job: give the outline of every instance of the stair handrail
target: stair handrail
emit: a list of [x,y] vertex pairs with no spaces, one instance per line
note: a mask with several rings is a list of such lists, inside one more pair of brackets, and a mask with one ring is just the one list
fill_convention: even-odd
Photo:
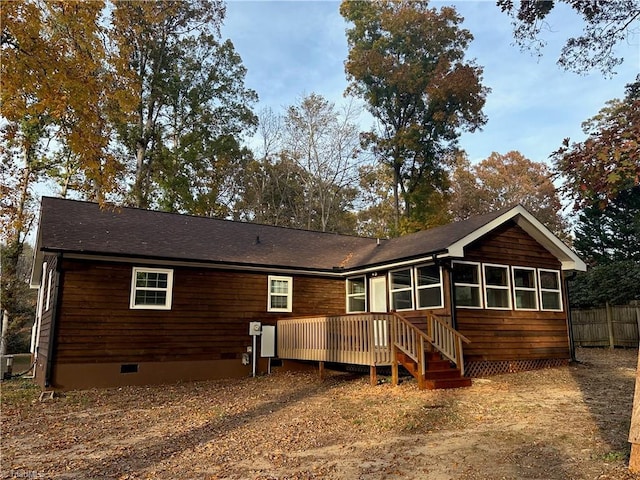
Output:
[[442,354],[455,364],[460,370],[462,376],[464,376],[464,372],[463,343],[471,343],[471,341],[459,332],[441,320],[435,314],[427,314],[427,336],[429,343],[433,346]]
[[394,346],[414,360],[418,366],[420,376],[424,375],[426,368],[424,360],[425,350],[425,344],[432,343],[426,333],[421,330],[401,315],[396,312],[391,312],[392,326],[392,342]]

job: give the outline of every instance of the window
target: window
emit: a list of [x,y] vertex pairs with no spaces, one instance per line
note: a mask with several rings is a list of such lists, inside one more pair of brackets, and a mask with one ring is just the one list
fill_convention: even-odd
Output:
[[549,270],[539,269],[540,302],[542,310],[562,311],[561,286],[559,270]]
[[167,310],[171,310],[172,295],[173,270],[150,268],[143,268],[133,267],[132,282],[130,304],[130,308],[135,309],[146,309]]
[[516,310],[538,310],[537,297],[537,289],[535,269],[522,267],[513,267],[513,279],[515,306]]
[[509,275],[509,267],[501,265],[483,264],[484,284],[484,296],[485,304],[487,309],[511,309],[511,297]]
[[411,268],[390,272],[391,298],[391,308],[394,310],[413,310],[413,299],[412,276]]
[[415,272],[417,297],[417,309],[432,308],[440,308],[444,307],[442,281],[441,268],[435,265],[416,266]]
[[273,276],[268,276],[268,300],[267,311],[272,312],[292,312],[292,286],[293,280],[291,277]]
[[366,311],[366,299],[365,276],[352,278],[347,279],[347,313],[364,312]]
[[480,283],[479,264],[467,262],[453,262],[453,278],[455,289],[455,303],[457,307],[482,308],[482,301],[480,291]]

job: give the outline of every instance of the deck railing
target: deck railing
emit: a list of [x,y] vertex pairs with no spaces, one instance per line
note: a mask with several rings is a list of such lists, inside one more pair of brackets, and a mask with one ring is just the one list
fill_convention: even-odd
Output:
[[425,352],[432,346],[456,365],[464,375],[464,366],[462,344],[470,341],[446,323],[446,319],[427,313],[427,332],[425,333],[399,314],[372,313],[331,316],[301,317],[277,320],[278,358],[374,366],[392,365],[394,349],[398,349],[416,362],[421,375],[425,373]]
[[390,315],[382,313],[374,314],[352,314],[337,316],[304,317],[278,320],[277,333],[279,358],[375,366],[391,364],[391,344],[389,322]]
[[446,321],[435,315],[427,315],[427,333],[428,341],[442,354],[454,363],[460,370],[462,375],[464,375],[464,364],[462,343],[470,343],[470,340],[448,325]]

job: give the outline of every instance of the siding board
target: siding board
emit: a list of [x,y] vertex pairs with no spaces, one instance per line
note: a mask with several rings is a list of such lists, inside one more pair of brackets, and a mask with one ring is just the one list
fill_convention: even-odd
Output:
[[[465,361],[530,360],[548,358],[570,358],[566,317],[566,312],[469,309],[456,308],[456,317],[458,330],[472,341],[464,349]],[[466,250],[464,260],[505,265],[561,270],[561,265],[557,258],[531,237],[514,222],[510,221],[499,227],[470,245]]]
[[172,307],[170,311],[129,309],[129,305],[132,265],[113,263],[100,263],[66,259],[62,262],[65,278],[57,335],[57,362],[64,363],[138,362],[207,360],[239,358],[251,341],[248,331],[248,323],[252,320],[274,325],[277,318],[293,315],[342,314],[345,307],[344,280],[322,279],[303,276],[293,276],[293,312],[289,314],[267,312],[267,274],[234,272],[188,268],[174,268]]

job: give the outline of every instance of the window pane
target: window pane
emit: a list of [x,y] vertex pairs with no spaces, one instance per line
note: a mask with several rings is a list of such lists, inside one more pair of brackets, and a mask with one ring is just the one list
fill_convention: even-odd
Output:
[[533,270],[527,270],[514,268],[514,281],[515,287],[531,288],[535,288],[535,276]]
[[479,307],[481,306],[480,297],[480,291],[479,287],[461,286],[455,286],[455,296],[456,306],[474,306]]
[[282,309],[286,309],[288,305],[287,304],[287,296],[283,296],[273,295],[271,297],[271,308]]
[[486,288],[487,300],[487,308],[509,308],[510,306],[509,296],[510,294],[509,290],[505,289],[498,289]]
[[516,307],[520,309],[537,309],[536,296],[536,291],[530,291],[516,290],[515,293]]
[[409,269],[405,270],[397,271],[391,273],[392,285],[393,290],[405,288],[411,288],[411,274]]
[[137,272],[136,275],[136,287],[146,287],[147,285],[147,276],[148,274],[144,272]]
[[166,305],[166,291],[161,291],[137,290],[135,296],[135,305]]
[[348,289],[348,294],[361,294],[365,293],[365,283],[364,278],[358,278],[354,279],[347,279]]
[[453,276],[455,284],[456,283],[479,284],[478,266],[476,265],[454,263]]
[[487,285],[500,286],[508,286],[508,269],[505,267],[489,266],[485,266],[485,280]]
[[364,312],[365,310],[365,297],[363,296],[357,296],[353,297],[349,297],[349,312]]
[[288,294],[288,281],[286,280],[272,280],[271,283],[271,293],[274,294]]
[[417,282],[418,286],[431,285],[440,283],[440,268],[434,265],[432,266],[425,266],[417,268]]
[[542,291],[542,308],[548,310],[560,310],[561,308],[560,298],[560,294],[555,292],[546,292]]
[[441,287],[432,287],[430,288],[425,288],[418,290],[418,305],[420,308],[433,307],[437,307],[441,306]]
[[559,290],[559,276],[558,272],[540,271],[540,287],[544,289]]
[[410,291],[403,291],[397,292],[392,293],[392,308],[398,310],[409,309],[413,308],[411,296],[412,292]]

